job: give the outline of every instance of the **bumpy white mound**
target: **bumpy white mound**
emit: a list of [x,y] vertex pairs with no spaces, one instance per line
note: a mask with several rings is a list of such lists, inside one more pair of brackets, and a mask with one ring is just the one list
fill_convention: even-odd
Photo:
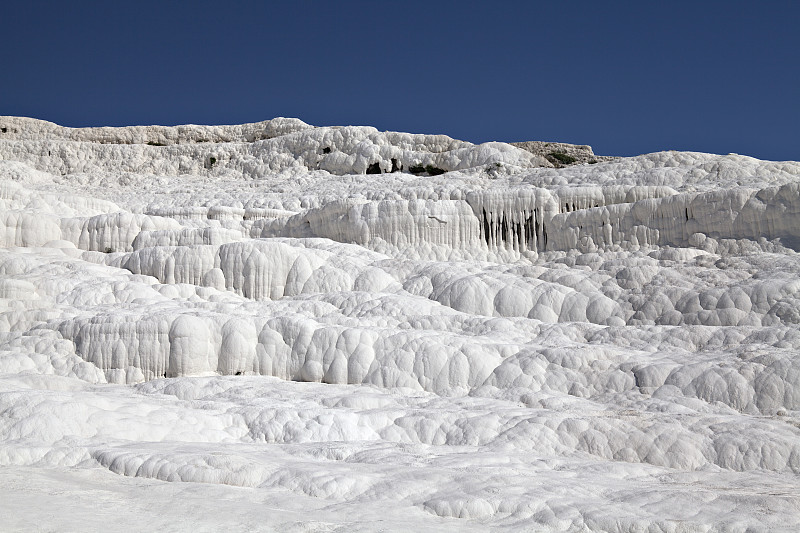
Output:
[[440,136],[382,132],[366,127],[316,128],[290,118],[245,125],[68,129],[32,119],[0,116],[0,508],[5,529],[107,529],[110,515],[144,527],[285,531],[484,531],[488,530],[689,531],[797,530],[800,526],[800,181],[800,163],[760,161],[742,156],[668,152],[554,169],[545,158],[503,143],[472,144]]

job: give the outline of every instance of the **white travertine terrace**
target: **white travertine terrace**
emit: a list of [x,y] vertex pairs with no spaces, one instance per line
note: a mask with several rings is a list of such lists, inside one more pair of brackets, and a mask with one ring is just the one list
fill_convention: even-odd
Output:
[[[115,510],[117,518],[167,528],[284,531],[797,531],[800,522],[800,163],[684,152],[665,152],[555,168],[546,158],[504,143],[471,144],[444,136],[381,132],[369,127],[314,127],[292,118],[235,126],[68,128],[28,118],[0,117],[0,512],[8,529],[105,529],[93,506],[115,502],[111,489],[139,505]],[[43,504],[56,511],[51,524],[38,513]]]

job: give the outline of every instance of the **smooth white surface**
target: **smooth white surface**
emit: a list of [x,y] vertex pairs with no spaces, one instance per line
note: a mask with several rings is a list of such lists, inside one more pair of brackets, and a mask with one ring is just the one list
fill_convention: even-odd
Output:
[[[8,530],[119,530],[408,531],[562,530],[617,531],[794,531],[800,528],[800,223],[800,164],[694,153],[667,152],[554,170],[545,160],[500,142],[476,146],[444,137],[402,134],[358,127],[314,128],[292,118],[240,125],[71,129],[31,119],[0,116],[0,269],[0,509]],[[416,164],[450,171],[440,175],[405,173]],[[375,163],[382,174],[364,174]]]

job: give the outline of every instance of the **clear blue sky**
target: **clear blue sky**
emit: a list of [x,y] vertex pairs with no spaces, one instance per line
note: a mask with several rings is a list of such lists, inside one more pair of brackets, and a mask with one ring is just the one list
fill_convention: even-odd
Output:
[[0,48],[0,114],[30,116],[69,126],[153,124],[226,124],[258,121],[279,116],[297,117],[314,125],[372,125],[382,130],[445,134],[472,142],[534,140],[551,140],[593,145],[598,154],[629,155],[668,149],[747,154],[766,159],[800,160],[800,1],[750,2],[728,1],[547,2],[391,1],[174,2],[162,1],[27,1],[4,3]]

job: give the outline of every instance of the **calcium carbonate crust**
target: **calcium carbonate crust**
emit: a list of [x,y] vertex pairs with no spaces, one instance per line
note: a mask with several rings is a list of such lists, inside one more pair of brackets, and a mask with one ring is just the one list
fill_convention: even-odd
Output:
[[[123,491],[138,502],[155,501],[162,481],[183,482],[185,502],[230,501],[239,514],[236,523],[210,510],[186,529],[212,525],[243,530],[384,530],[792,531],[800,527],[800,235],[800,163],[685,152],[664,152],[556,168],[544,157],[505,143],[471,144],[444,136],[381,132],[369,127],[314,127],[292,118],[235,126],[68,128],[32,119],[0,116],[0,480],[45,496],[54,508],[72,506],[67,496],[97,483]],[[11,530],[32,529],[24,510],[39,504],[3,488]],[[276,510],[269,512],[228,486],[252,488]],[[80,503],[69,515],[94,524],[90,507]],[[150,522],[189,511],[179,506]]]

